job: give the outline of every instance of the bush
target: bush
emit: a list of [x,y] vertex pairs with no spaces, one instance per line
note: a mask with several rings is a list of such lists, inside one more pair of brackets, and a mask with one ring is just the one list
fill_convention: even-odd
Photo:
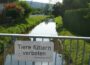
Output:
[[55,17],[59,16],[63,16],[64,10],[64,8],[62,4],[58,2],[53,6],[53,10],[52,13]]
[[[17,3],[8,3],[10,4],[6,4],[5,7],[5,15],[6,17],[10,17],[14,19],[18,18],[19,17],[23,16],[24,11],[23,8],[24,7],[20,7],[22,6],[15,4]],[[22,14],[22,15],[21,16],[21,14]]]
[[90,15],[87,14],[90,12],[90,8],[84,8],[84,9],[70,10],[66,10],[64,16],[63,21],[64,19],[64,26],[68,29],[76,34],[78,34],[84,36],[90,36],[90,28],[89,30],[90,26],[90,21],[89,17]]
[[[41,21],[45,19],[49,16],[32,16],[34,17],[27,18],[25,23],[18,24],[17,22],[17,24],[13,26],[6,27],[4,27],[8,25],[2,26],[0,26],[0,33],[9,33],[16,34],[20,34],[25,33],[23,34],[28,33],[30,33],[28,32],[32,30],[32,28],[33,28],[41,22],[43,22]],[[0,37],[0,53],[3,52],[3,44],[10,44],[11,40],[11,37]]]
[[25,18],[29,16],[30,14],[31,9],[29,5],[25,2],[19,2],[15,3],[10,3],[4,4],[4,10],[2,14],[3,14],[3,18],[0,19],[0,21],[1,19],[0,24],[6,24],[11,23],[8,25],[12,25],[15,24],[19,22],[20,24],[20,21],[25,20]]

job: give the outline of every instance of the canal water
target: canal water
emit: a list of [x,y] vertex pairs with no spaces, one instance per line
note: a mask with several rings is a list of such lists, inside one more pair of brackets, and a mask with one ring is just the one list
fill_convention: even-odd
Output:
[[[45,36],[58,36],[56,29],[56,23],[52,21],[54,20],[52,19],[48,19],[50,20],[44,21],[38,25],[33,29],[31,30],[33,31],[30,31],[29,35],[39,35],[42,36],[40,35]],[[55,52],[53,52],[53,62],[35,62],[35,65],[63,65],[64,61],[63,63],[62,57],[62,54],[59,54]],[[24,61],[26,62],[22,61],[19,61],[15,59],[15,55],[7,55],[6,57],[5,64],[3,65],[33,65],[31,61]],[[50,40],[46,38],[40,39],[42,38],[36,38],[36,41],[50,41]],[[32,41],[34,40],[32,39],[31,39]]]

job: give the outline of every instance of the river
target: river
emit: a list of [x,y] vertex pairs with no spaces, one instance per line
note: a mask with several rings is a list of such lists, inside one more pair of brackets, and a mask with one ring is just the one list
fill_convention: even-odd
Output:
[[[52,19],[48,19],[50,20],[44,21],[38,25],[33,29],[32,28],[32,32],[31,30],[29,34],[32,35],[37,35],[50,36],[58,36],[56,29],[56,23],[52,21],[54,20]],[[62,65],[62,54],[59,54],[55,52],[53,52],[53,62],[35,62],[35,65]],[[24,61],[26,62],[22,61],[19,61],[19,62],[15,59],[15,55],[7,55],[6,58],[5,64],[3,65],[32,65],[32,62],[28,61]],[[45,39],[44,37],[44,39],[38,38],[36,38],[36,41],[43,41],[41,40],[46,41],[51,41],[49,39]],[[31,40],[33,40],[32,38]],[[12,59],[11,60],[11,58],[12,58]]]

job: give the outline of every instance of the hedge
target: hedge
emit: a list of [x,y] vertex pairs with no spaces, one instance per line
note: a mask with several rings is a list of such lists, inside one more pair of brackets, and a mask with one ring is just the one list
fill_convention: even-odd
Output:
[[89,30],[90,26],[90,16],[89,18],[90,15],[88,13],[90,12],[90,8],[86,8],[82,9],[70,10],[66,10],[64,14],[63,21],[64,19],[64,26],[69,30],[76,34],[83,36],[90,36],[90,28]]

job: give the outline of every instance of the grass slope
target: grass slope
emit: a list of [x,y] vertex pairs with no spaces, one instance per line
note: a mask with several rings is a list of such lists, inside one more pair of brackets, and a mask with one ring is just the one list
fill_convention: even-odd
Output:
[[[16,33],[20,34],[23,33],[27,33],[35,26],[47,18],[49,16],[35,16],[27,18],[23,23],[23,19],[22,21],[17,21],[19,22],[21,22],[14,25],[6,26],[3,25],[3,27],[1,24],[0,29],[0,33]],[[9,37],[0,37],[0,49],[2,47],[3,43],[7,43],[12,39]]]
[[[34,17],[30,17],[24,20],[24,19],[21,20],[13,24],[10,24],[10,23],[6,25],[6,24],[1,25],[3,24],[0,24],[0,33],[19,33],[17,34],[25,33],[29,33],[27,32],[32,31],[30,30],[34,27],[47,18],[49,17],[47,16],[32,16]],[[2,45],[7,44],[8,44],[12,45],[9,43],[13,42],[11,41],[11,37],[0,37],[0,65],[4,64],[3,63],[3,59],[4,55],[3,57],[3,49],[4,51],[3,47],[5,47]]]

